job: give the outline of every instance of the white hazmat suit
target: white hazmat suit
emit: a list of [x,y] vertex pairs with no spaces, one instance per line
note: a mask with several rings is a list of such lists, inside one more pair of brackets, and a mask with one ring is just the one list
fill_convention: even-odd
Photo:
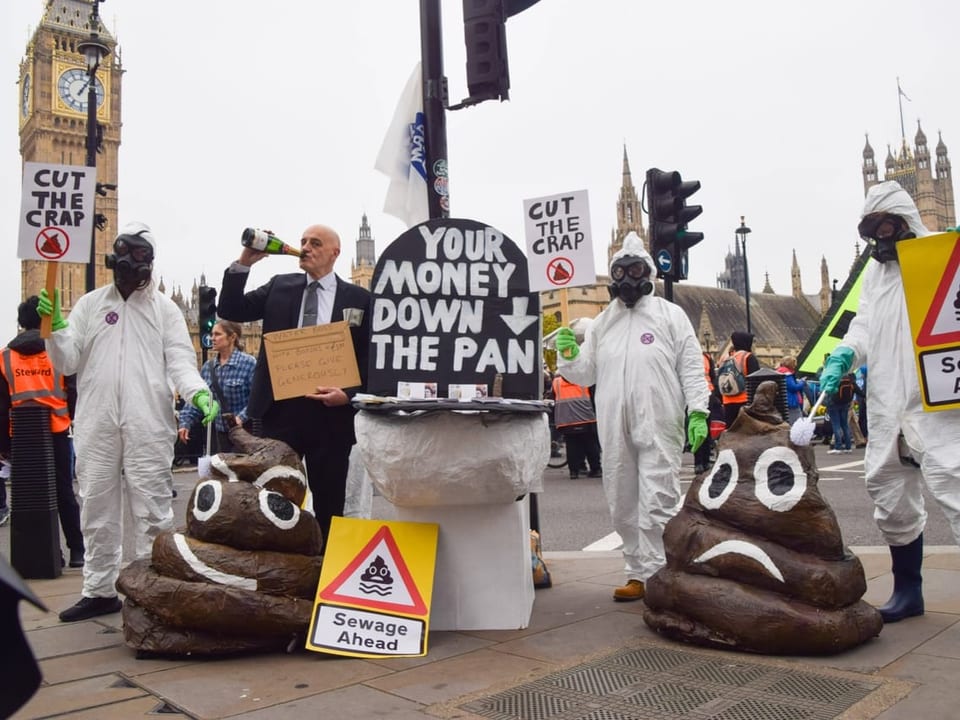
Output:
[[[584,386],[596,385],[597,424],[603,453],[603,484],[615,530],[622,538],[627,580],[645,581],[665,564],[662,534],[667,521],[676,513],[681,499],[679,476],[685,439],[685,410],[708,413],[709,393],[705,379],[701,348],[689,319],[678,305],[651,294],[642,296],[631,309],[615,298],[591,323],[576,359],[569,361],[559,356],[558,372],[569,381]],[[654,269],[653,261],[636,232],[628,234],[612,261],[635,255]]]
[[[927,518],[920,481],[922,475],[951,525],[955,539],[960,543],[960,409],[925,412],[922,405],[913,344],[899,261],[881,263],[871,259],[866,270],[857,313],[839,347],[848,347],[855,353],[854,366],[867,363],[870,379],[867,389],[869,435],[865,456],[865,474],[867,489],[875,505],[874,518],[888,545],[903,546],[913,542],[923,531]],[[917,237],[929,235],[911,198],[895,181],[873,185],[867,192],[863,215],[883,212],[903,217]],[[902,462],[898,439],[901,433],[911,455],[920,466],[919,470]]]
[[122,560],[122,496],[128,496],[135,534],[136,558],[150,557],[154,536],[172,527],[171,470],[177,430],[171,384],[187,402],[206,386],[197,369],[197,358],[181,311],[174,302],[160,293],[151,279],[145,288],[133,291],[125,302],[114,283],[83,294],[70,313],[67,327],[52,334],[46,345],[54,366],[63,374],[77,374],[78,399],[74,428],[78,480],[82,504],[81,523],[86,544],[83,597],[116,597],[115,584]]

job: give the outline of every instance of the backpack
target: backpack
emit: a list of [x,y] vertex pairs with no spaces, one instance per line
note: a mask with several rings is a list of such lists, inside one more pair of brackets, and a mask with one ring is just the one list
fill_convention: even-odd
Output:
[[736,361],[735,354],[731,354],[723,361],[717,369],[717,382],[720,393],[724,396],[736,396],[740,395],[746,391],[746,381],[743,373]]
[[854,398],[854,380],[849,376],[842,377],[838,386],[836,395],[838,402],[845,404],[851,402]]

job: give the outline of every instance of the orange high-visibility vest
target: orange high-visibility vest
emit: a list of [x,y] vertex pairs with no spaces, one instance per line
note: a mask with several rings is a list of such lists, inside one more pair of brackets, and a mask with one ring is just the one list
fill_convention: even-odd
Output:
[[568,382],[562,376],[558,376],[553,380],[554,408],[555,427],[560,428],[597,423],[588,388]]
[[704,368],[704,373],[709,393],[713,395],[715,388],[710,370],[710,359],[706,353],[702,353],[702,357]]
[[[56,433],[63,432],[69,429],[71,421],[69,414],[66,396],[66,384],[62,374],[54,370],[46,351],[33,355],[25,355],[4,347],[0,367],[8,383],[12,408],[31,401],[50,407],[51,432]],[[13,428],[11,419],[10,430],[12,436]]]
[[[751,353],[744,350],[735,350],[729,355],[721,359],[721,365],[727,357],[732,356],[737,367],[745,379],[747,375],[747,360]],[[734,396],[723,395],[722,400],[723,404],[744,403],[748,402],[748,393],[745,387],[744,391]]]

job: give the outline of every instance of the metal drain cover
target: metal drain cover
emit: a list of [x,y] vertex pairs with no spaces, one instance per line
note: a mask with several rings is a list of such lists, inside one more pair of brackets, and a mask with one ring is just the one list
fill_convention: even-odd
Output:
[[866,675],[855,679],[787,666],[746,662],[741,659],[658,646],[647,646],[621,650],[602,658],[545,676],[538,680],[460,705],[463,710],[496,720],[831,720],[866,697],[883,683]]

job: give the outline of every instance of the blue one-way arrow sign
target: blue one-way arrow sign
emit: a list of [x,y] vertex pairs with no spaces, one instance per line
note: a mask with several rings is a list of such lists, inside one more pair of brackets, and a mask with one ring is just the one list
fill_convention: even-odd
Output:
[[671,253],[665,249],[661,249],[656,256],[656,260],[659,270],[664,274],[669,274],[673,264]]

